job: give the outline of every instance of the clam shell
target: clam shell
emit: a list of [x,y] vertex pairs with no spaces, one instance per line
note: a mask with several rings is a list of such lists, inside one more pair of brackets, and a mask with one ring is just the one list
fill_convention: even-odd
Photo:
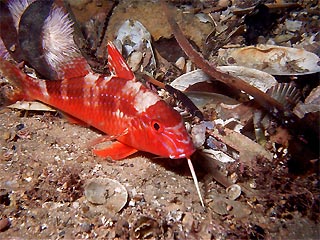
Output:
[[6,107],[8,107],[9,108],[22,110],[37,111],[50,111],[55,112],[56,110],[52,108],[47,105],[40,102],[32,101],[17,101],[17,102]]
[[87,182],[84,189],[84,194],[87,200],[92,204],[91,207],[97,211],[101,210],[101,212],[107,211],[110,213],[114,214],[118,212],[126,205],[128,198],[128,194],[126,188],[121,184],[117,181],[109,178],[95,178],[97,179],[92,179]]
[[301,75],[315,73],[320,71],[320,58],[315,54],[302,49],[270,45],[260,45],[256,46],[251,46],[239,48],[220,49],[218,59],[220,65],[230,65],[243,66],[263,71],[268,73],[272,75]]
[[[221,66],[216,68],[223,72],[229,73],[231,75],[238,77],[254,86],[264,92],[266,92],[270,87],[274,86],[277,82],[273,76],[267,73],[251,68],[240,66]],[[210,81],[211,78],[205,73],[199,69],[194,71],[187,73],[179,77],[172,82],[171,86],[181,91],[185,91],[189,87],[197,83]]]
[[301,102],[297,104],[298,105],[294,108],[294,112],[298,117],[303,118],[305,114],[310,113],[315,113],[320,112],[320,86],[319,86],[314,89],[311,92],[307,98],[306,98],[304,103]]
[[[120,41],[125,51],[126,56],[128,56],[128,63],[132,70],[136,71],[140,68],[142,59],[142,54],[146,59],[142,65],[144,65],[143,67],[151,70],[155,70],[156,66],[156,62],[154,54],[151,43],[151,36],[147,29],[143,25],[143,24],[138,21],[130,20],[126,20],[121,26],[118,31],[116,41]],[[149,59],[146,58],[147,56]]]

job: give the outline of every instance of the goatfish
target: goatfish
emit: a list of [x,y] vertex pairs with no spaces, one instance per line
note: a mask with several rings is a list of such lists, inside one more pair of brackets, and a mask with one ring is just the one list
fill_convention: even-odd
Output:
[[[71,116],[107,134],[110,140],[116,140],[106,148],[93,150],[96,155],[103,157],[110,157],[115,160],[120,160],[140,150],[160,156],[174,159],[190,157],[195,149],[180,114],[170,106],[155,93],[136,80],[135,76],[115,46],[110,41],[107,46],[109,67],[112,71],[111,75],[99,74],[92,72],[84,59],[75,59],[63,67],[62,74],[68,77],[61,80],[50,81],[32,77],[24,73],[17,67],[11,63],[2,59],[0,61],[0,69],[1,75],[6,76],[21,90],[16,93],[15,100],[37,100],[54,107]],[[72,71],[77,73],[76,77],[72,77]],[[85,73],[82,77],[78,76],[80,72]]]

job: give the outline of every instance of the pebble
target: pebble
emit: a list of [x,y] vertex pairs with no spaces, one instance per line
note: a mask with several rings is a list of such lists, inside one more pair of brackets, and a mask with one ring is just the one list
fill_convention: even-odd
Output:
[[11,133],[9,131],[5,131],[2,136],[2,138],[6,141],[10,139],[11,137]]
[[186,62],[185,58],[183,57],[179,57],[181,58],[178,58],[176,62],[175,61],[175,65],[181,70],[184,70]]
[[128,200],[128,194],[126,188],[121,184],[117,181],[112,179],[106,178],[95,178],[97,179],[92,179],[87,182],[84,188],[84,194],[86,198],[89,202],[93,204],[91,207],[96,209],[97,211],[101,208],[106,210],[110,213],[116,213],[120,211],[126,204]]
[[0,221],[0,232],[7,230],[10,226],[11,224],[9,219],[7,218],[2,218]]
[[90,224],[86,222],[82,223],[80,225],[82,231],[85,232],[89,233],[92,229],[92,224]]
[[226,189],[226,193],[227,193],[229,199],[232,200],[236,200],[241,194],[241,187],[237,184],[233,184],[231,185]]
[[225,202],[221,200],[217,200],[219,201],[212,202],[211,206],[210,207],[213,211],[219,215],[223,216],[228,214],[227,206],[226,202]]

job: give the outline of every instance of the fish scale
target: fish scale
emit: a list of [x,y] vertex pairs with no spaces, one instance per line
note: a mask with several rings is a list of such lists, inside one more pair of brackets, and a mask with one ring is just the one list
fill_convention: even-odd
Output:
[[[119,134],[125,130],[130,120],[134,117],[137,112],[132,104],[135,96],[121,94],[121,86],[125,84],[126,80],[119,79],[114,77],[105,83],[103,77],[100,77],[89,85],[84,84],[83,78],[75,78],[67,80],[63,82],[53,81],[47,81],[45,82],[49,97],[45,96],[40,88],[32,94],[36,99],[62,110],[67,113],[76,118],[91,125],[96,128],[111,135]],[[61,89],[64,84],[68,86],[65,97],[61,95]],[[83,93],[87,91],[87,95]],[[121,112],[123,115],[119,116]]]

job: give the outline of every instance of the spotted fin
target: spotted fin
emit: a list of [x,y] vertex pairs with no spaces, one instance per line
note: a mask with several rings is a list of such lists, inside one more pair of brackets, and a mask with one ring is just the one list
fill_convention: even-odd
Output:
[[112,143],[112,144],[105,148],[101,149],[93,149],[93,153],[98,156],[103,158],[110,157],[114,160],[120,160],[125,158],[129,156],[138,151],[138,150],[134,148],[117,141],[116,141]]
[[91,70],[85,58],[81,57],[77,57],[79,58],[75,58],[66,63],[59,66],[57,70],[59,80],[60,79],[65,79],[78,78],[86,76]]
[[134,79],[134,75],[130,68],[122,56],[113,43],[109,41],[107,46],[108,52],[108,63],[111,71],[112,71],[115,76],[120,78],[130,80]]

